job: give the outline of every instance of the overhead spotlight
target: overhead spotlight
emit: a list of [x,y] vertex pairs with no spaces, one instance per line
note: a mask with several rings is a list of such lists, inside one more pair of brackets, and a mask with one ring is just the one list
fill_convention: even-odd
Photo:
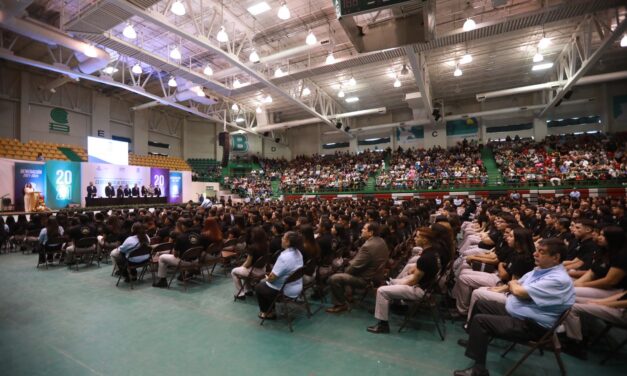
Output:
[[341,129],[343,124],[342,123],[338,121],[337,123],[336,121],[336,127],[337,129]]
[[108,66],[102,70],[106,74],[111,75],[119,71],[118,70],[118,69],[112,66]]
[[536,63],[540,62],[544,60],[544,56],[538,51],[533,57],[533,62]]
[[225,43],[229,41],[229,38],[224,26],[221,26],[221,27],[218,33],[217,34],[216,38],[218,42]]
[[459,64],[466,64],[472,62],[473,59],[471,54],[466,53],[460,60]]
[[341,88],[338,93],[338,97],[340,98],[344,98],[345,96],[345,94],[343,90]]
[[285,20],[289,19],[291,16],[291,14],[289,9],[287,6],[285,1],[284,0],[281,6],[278,11],[277,15],[280,19]]
[[348,83],[350,86],[354,86],[356,85],[356,81],[354,77],[352,75],[351,77],[348,82]]
[[476,28],[476,24],[475,21],[470,18],[469,18],[464,22],[463,27],[463,31],[470,31],[475,29]]
[[334,52],[329,52],[328,56],[326,58],[325,63],[328,65],[333,64],[335,63],[335,59],[333,53]]
[[255,49],[253,49],[249,56],[249,61],[253,63],[258,63],[260,60],[260,58],[258,54]]
[[177,87],[177,83],[175,79],[173,78],[175,77],[170,77],[169,81],[168,82],[168,86],[171,87]]
[[138,75],[143,73],[143,70],[140,64],[138,63],[136,63],[131,69],[132,73],[133,73]]
[[240,79],[235,79],[233,83],[233,87],[236,88],[240,88],[242,85],[240,81],[238,80]]
[[302,92],[302,96],[305,97],[310,95],[311,93],[310,89],[308,87],[304,87]]
[[231,107],[232,110],[236,112],[239,111],[239,105],[238,107],[237,103],[233,103],[233,105]]
[[306,38],[306,44],[309,45],[313,45],[317,43],[317,39],[313,32],[314,31],[309,30],[309,32]]
[[280,78],[278,77],[282,77],[286,74],[282,71],[281,67],[277,67],[275,70],[274,75],[275,77]]
[[214,75],[213,74],[213,70],[208,64],[204,69],[203,73],[208,76]]
[[273,102],[273,97],[272,99],[271,95],[268,94],[264,99],[264,102],[267,103],[268,103],[268,104]]
[[95,47],[91,44],[89,44],[85,49],[84,54],[88,57],[93,58],[97,56],[97,51]]
[[194,92],[197,96],[201,97],[205,97],[204,89],[200,86],[195,86],[190,89],[190,90]]
[[257,114],[261,114],[263,112],[261,107],[259,106],[256,107],[256,112]]
[[351,128],[349,126],[345,126],[344,130],[347,132],[350,131]]
[[548,63],[539,64],[532,66],[532,71],[535,71],[548,69],[553,67],[553,63],[552,62],[548,62]]
[[137,34],[133,26],[129,23],[123,30],[123,36],[129,39],[135,39],[137,38]]
[[551,40],[548,38],[544,36],[543,37],[540,41],[539,40],[538,47],[541,49],[547,48],[551,43]]
[[462,76],[462,74],[463,74],[461,69],[457,66],[454,72],[454,76],[457,77]]
[[170,55],[170,56],[172,59],[179,60],[182,58],[181,54],[178,48],[176,46],[171,50]]
[[403,64],[402,70],[401,70],[400,74],[403,75],[407,75],[409,72],[409,70],[406,64]]
[[184,5],[180,0],[176,0],[172,5],[170,10],[171,10],[172,13],[178,16],[182,16],[186,14],[186,10]]
[[397,88],[401,87],[402,84],[398,77],[396,77],[394,83],[393,82],[393,87]]
[[620,46],[623,47],[627,47],[627,34],[625,34],[620,41]]

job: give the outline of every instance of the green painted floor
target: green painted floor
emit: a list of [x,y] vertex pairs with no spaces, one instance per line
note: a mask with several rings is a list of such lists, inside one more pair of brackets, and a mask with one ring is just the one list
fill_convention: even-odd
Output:
[[[233,303],[231,278],[217,277],[210,283],[194,286],[185,293],[174,281],[172,290],[155,289],[145,282],[131,292],[126,286],[116,289],[110,266],[92,267],[75,272],[60,267],[35,271],[36,255],[0,254],[0,375],[239,375],[450,375],[454,369],[468,366],[470,362],[455,341],[463,336],[460,324],[447,324],[447,340],[441,342],[434,327],[425,319],[420,330],[414,327],[400,334],[374,335],[364,329],[375,321],[363,308],[337,316],[319,312],[310,319],[298,312],[294,333],[290,333],[284,322],[278,321],[258,326],[256,300]],[[590,361],[584,362],[564,355],[569,375],[588,375],[597,371],[606,376],[624,374],[624,361],[615,361],[604,367],[596,365],[600,355],[592,354]],[[536,354],[519,370],[518,375],[557,375],[557,367],[550,353],[542,357]],[[498,342],[491,346],[488,366],[494,375],[503,374],[521,353],[516,351],[503,360],[497,353],[507,345]],[[394,330],[398,328],[400,317],[394,316],[391,323]]]

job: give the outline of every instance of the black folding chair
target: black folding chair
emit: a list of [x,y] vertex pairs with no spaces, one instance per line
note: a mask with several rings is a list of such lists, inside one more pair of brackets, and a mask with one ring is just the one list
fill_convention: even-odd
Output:
[[[602,338],[609,338],[605,335],[613,328],[619,329],[627,331],[627,324],[623,324],[613,323],[603,320],[606,326],[595,338],[595,339],[591,341],[591,345],[595,344]],[[620,349],[627,344],[627,338],[623,338],[625,339],[615,347],[610,349],[609,353],[600,362],[601,365],[603,365],[609,360],[613,357],[617,355]]]
[[39,268],[40,265],[44,264],[46,269],[48,269],[48,265],[54,262],[48,262],[48,257],[53,258],[54,255],[62,253],[62,247],[64,243],[64,239],[61,237],[52,239],[48,239],[47,244],[43,245],[40,251],[40,254],[36,268]]
[[[76,272],[78,269],[79,260],[82,260],[86,258],[90,261],[84,263],[91,265],[96,258],[98,267],[100,267],[100,263],[96,256],[97,256],[97,237],[88,237],[77,240],[74,245],[74,250],[75,262],[74,264]],[[70,268],[73,266],[69,264]]]
[[168,284],[169,289],[172,282],[177,275],[177,274],[181,274],[181,279],[183,283],[185,292],[187,289],[187,283],[188,279],[187,273],[191,271],[198,271],[200,267],[199,263],[199,259],[204,250],[203,247],[194,247],[187,250],[179,257],[179,261],[176,267],[173,275],[170,280]]
[[[291,274],[285,281],[270,307],[276,306],[276,304],[284,304],[285,315],[290,331],[293,332],[292,321],[289,311],[289,304],[299,305],[304,305],[306,309],[308,318],[311,318],[311,312],[309,304],[306,297],[301,289],[301,293],[295,298],[289,297],[284,294],[285,286],[302,278],[305,270],[304,267],[300,267]],[[260,325],[263,325],[265,318],[270,312],[264,312],[264,316],[261,320]],[[303,298],[301,303],[298,298]]]
[[[130,277],[133,271],[141,270],[139,274],[137,279],[138,281],[142,280],[146,270],[150,268],[153,284],[155,281],[155,276],[154,271],[151,267],[151,256],[152,248],[148,245],[142,245],[136,249],[129,252],[127,256],[126,269],[127,275]],[[145,256],[146,256],[146,260],[139,262],[133,262],[129,261],[131,258]],[[116,283],[117,287],[123,275],[121,272]],[[133,278],[130,278],[130,285],[131,291],[133,288]]]
[[557,362],[560,369],[561,375],[566,375],[566,369],[560,355],[561,351],[561,345],[557,337],[556,332],[557,328],[564,322],[571,310],[567,309],[554,324],[538,341],[520,341],[514,340],[512,343],[500,357],[504,357],[518,344],[529,346],[529,350],[524,354],[522,358],[517,361],[513,367],[508,370],[505,376],[509,376],[513,374],[516,369],[536,350],[542,351],[545,349],[553,351]]
[[256,269],[265,269],[271,256],[267,254],[257,259],[250,269],[248,274],[242,281],[242,286],[234,296],[234,302],[237,301],[237,298],[241,293],[246,285],[248,285],[252,288],[258,283],[265,278],[265,274],[258,276],[254,275],[253,271]]

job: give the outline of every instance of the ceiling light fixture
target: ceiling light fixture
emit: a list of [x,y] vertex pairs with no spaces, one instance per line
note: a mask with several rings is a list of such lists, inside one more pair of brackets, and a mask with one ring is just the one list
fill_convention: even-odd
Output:
[[178,16],[182,16],[186,14],[186,10],[184,5],[180,0],[176,0],[172,5],[170,10],[171,10],[172,13]]
[[310,95],[311,93],[310,89],[308,87],[304,87],[302,92],[302,96],[305,97]]
[[238,107],[237,103],[233,103],[233,105],[231,107],[232,110],[236,112],[239,111],[239,105]]
[[258,63],[260,60],[260,58],[258,54],[255,49],[253,49],[249,56],[249,61],[253,63]]
[[106,74],[111,75],[119,71],[118,70],[118,69],[114,67],[110,66],[107,67],[103,69],[103,71]]
[[277,16],[282,20],[286,20],[290,18],[291,16],[291,14],[289,9],[287,6],[285,1],[284,0],[281,6],[278,11]]
[[168,86],[171,87],[177,87],[177,83],[175,79],[173,78],[175,77],[170,77],[169,81],[168,82]]
[[208,76],[214,75],[213,74],[213,69],[208,65],[204,68],[203,73]]
[[407,75],[409,72],[409,70],[406,64],[403,64],[402,70],[401,70],[400,74],[403,75]]
[[469,18],[464,22],[463,27],[463,31],[470,31],[475,29],[476,28],[476,24],[475,21],[470,18]]
[[401,82],[398,78],[396,78],[393,84],[393,87],[397,88],[401,87],[402,83]]
[[472,62],[473,59],[471,54],[466,53],[460,60],[459,64],[466,64]]
[[273,100],[271,96],[271,95],[268,94],[264,100],[265,103],[269,103],[268,104],[273,102]]
[[257,114],[261,114],[263,112],[261,107],[259,106],[256,107],[256,112]]
[[350,86],[354,86],[356,85],[356,81],[354,77],[352,75],[351,77],[348,82],[348,83]]
[[462,76],[463,73],[461,69],[457,66],[454,72],[454,76],[457,77]]
[[335,63],[335,59],[333,53],[334,52],[329,52],[329,53],[325,61],[326,64],[328,65],[333,64]]
[[135,29],[134,29],[133,25],[129,23],[123,30],[123,36],[129,39],[135,39],[137,38],[137,34]]
[[540,62],[544,60],[544,57],[538,50],[535,55],[533,57],[533,62],[536,63]]
[[553,67],[553,63],[552,62],[548,62],[550,63],[547,63],[535,65],[532,67],[532,71],[534,71],[545,70]]
[[247,8],[248,12],[254,16],[258,15],[267,11],[271,9],[271,7],[264,1],[263,1]]
[[349,97],[344,100],[348,103],[354,103],[359,101],[359,98],[357,97]]
[[551,43],[551,40],[548,38],[544,36],[543,37],[540,41],[539,40],[538,47],[541,49],[547,48]]
[[178,48],[178,47],[175,46],[171,51],[170,54],[170,58],[174,59],[175,60],[181,60],[182,56],[181,57],[181,53]]
[[275,69],[274,76],[278,78],[281,77],[282,77],[286,74],[282,71],[281,67],[279,67]]
[[345,96],[345,95],[344,91],[340,88],[339,92],[338,93],[338,97],[340,98],[344,98]]
[[225,43],[229,41],[229,38],[224,26],[221,26],[221,27],[216,37],[218,42]]
[[138,75],[143,73],[143,70],[140,64],[138,63],[136,63],[131,69],[132,73],[133,73]]
[[627,47],[627,34],[625,34],[622,38],[620,42],[620,46],[623,47]]
[[314,31],[309,30],[309,32],[306,38],[306,44],[309,45],[314,45],[317,43],[317,39],[313,32]]
[[240,88],[242,85],[240,81],[238,80],[240,79],[235,79],[233,83],[233,87],[236,88]]
[[245,119],[243,117],[239,116],[238,116],[235,121],[238,123],[241,123],[245,121]]
[[93,45],[89,44],[85,49],[84,54],[88,57],[93,58],[97,56],[97,51],[95,47]]

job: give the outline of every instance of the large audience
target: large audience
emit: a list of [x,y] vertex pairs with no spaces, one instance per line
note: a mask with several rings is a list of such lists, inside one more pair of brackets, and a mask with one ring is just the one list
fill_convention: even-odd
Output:
[[606,135],[601,133],[593,134],[557,136],[549,136],[539,143],[531,139],[507,139],[501,142],[489,142],[488,146],[493,150],[496,163],[499,167],[506,183],[525,185],[576,185],[600,180],[623,179],[627,178],[627,170],[626,139],[625,134]]

